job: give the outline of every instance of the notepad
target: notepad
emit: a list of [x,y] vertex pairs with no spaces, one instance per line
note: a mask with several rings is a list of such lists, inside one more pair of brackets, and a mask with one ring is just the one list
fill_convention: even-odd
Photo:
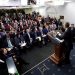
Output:
[[26,43],[22,43],[21,46],[21,47],[26,46]]
[[42,37],[46,37],[46,35],[42,35]]

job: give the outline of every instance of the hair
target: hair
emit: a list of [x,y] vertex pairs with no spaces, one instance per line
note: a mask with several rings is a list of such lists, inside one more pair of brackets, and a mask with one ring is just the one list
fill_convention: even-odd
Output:
[[65,26],[67,29],[70,25],[70,23],[68,22],[66,22]]
[[75,24],[70,24],[73,25]]

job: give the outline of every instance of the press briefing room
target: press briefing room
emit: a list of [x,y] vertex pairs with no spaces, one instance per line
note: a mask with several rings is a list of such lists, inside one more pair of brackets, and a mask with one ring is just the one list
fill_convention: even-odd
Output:
[[75,75],[75,0],[0,0],[0,75]]

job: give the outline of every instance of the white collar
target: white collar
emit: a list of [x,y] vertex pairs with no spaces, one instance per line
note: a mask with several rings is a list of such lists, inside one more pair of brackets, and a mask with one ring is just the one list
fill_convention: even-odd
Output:
[[66,32],[68,28],[66,28],[65,30]]

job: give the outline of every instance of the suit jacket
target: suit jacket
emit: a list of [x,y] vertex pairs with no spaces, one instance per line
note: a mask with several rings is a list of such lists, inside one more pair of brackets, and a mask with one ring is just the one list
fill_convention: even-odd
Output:
[[[30,43],[30,39],[27,33],[26,32],[24,36],[25,42]],[[30,33],[29,32],[29,34],[30,34]]]
[[19,36],[21,37],[15,36],[14,41],[14,46],[18,47],[16,48],[20,47],[22,41],[23,43],[25,41],[22,35]]
[[33,40],[34,42],[37,36],[36,32],[31,32],[31,37]]
[[25,40],[23,36],[24,35],[20,35],[20,39],[23,43]]
[[75,37],[75,28],[71,28],[72,36],[73,37]]
[[0,48],[2,48],[2,44],[3,44],[2,40],[2,36],[0,39]]
[[1,50],[0,52],[0,59],[4,61],[5,61],[5,56]]
[[37,31],[36,33],[38,38],[40,36],[41,37],[42,36],[41,31]]
[[24,32],[25,33],[21,32],[21,35],[25,41],[26,33]]
[[4,47],[2,48],[13,48],[13,46],[10,38],[6,38],[4,41],[3,45]]
[[20,40],[16,35],[14,38],[15,46],[18,47],[20,42],[22,42]]
[[42,33],[46,35],[48,32],[49,31],[45,28],[42,30],[44,32]]
[[7,48],[8,46],[6,35],[2,37],[2,48]]
[[60,37],[60,39],[64,39],[65,48],[68,48],[66,49],[71,50],[73,47],[72,41],[72,37],[71,28],[68,28]]

